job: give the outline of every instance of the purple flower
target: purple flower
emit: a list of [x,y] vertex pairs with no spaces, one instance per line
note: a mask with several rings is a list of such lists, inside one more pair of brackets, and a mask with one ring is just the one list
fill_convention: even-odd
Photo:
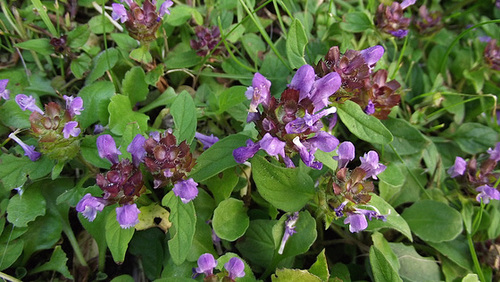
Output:
[[368,224],[366,218],[363,214],[355,213],[349,213],[349,215],[345,218],[344,223],[345,224],[349,224],[349,231],[352,233],[356,233],[361,231],[367,228]]
[[7,85],[9,81],[8,79],[0,79],[0,97],[6,100],[10,99],[10,90],[6,89]]
[[196,131],[195,136],[203,145],[203,149],[205,150],[209,148],[214,144],[219,141],[219,138],[214,136],[212,133],[210,136],[208,136],[197,132]]
[[186,204],[187,203],[194,199],[198,194],[198,188],[197,190],[198,183],[197,183],[191,178],[187,180],[182,180],[174,184],[174,187],[172,191],[173,191],[176,196],[180,197],[182,202]]
[[23,150],[25,151],[25,155],[29,157],[31,161],[35,161],[39,159],[41,155],[41,153],[35,151],[35,147],[32,145],[28,145],[26,144],[13,133],[9,134],[9,138],[10,138],[20,145]]
[[364,59],[367,65],[371,68],[378,62],[383,55],[385,51],[383,47],[379,45],[375,45],[377,46],[370,47],[366,49],[360,51],[360,53]]
[[76,115],[80,115],[82,110],[84,110],[83,105],[83,101],[81,97],[76,97],[68,96],[64,95],[63,98],[65,99],[66,103],[66,109],[70,114],[71,117],[74,117]]
[[102,135],[98,137],[96,142],[99,155],[101,158],[105,158],[109,160],[113,165],[118,163],[119,160],[118,155],[121,155],[121,153],[117,148],[114,140],[111,135],[105,134],[107,135]]
[[101,133],[104,132],[105,128],[103,125],[97,124],[94,127],[94,131],[92,132],[96,135]]
[[315,112],[323,108],[329,104],[328,98],[333,94],[340,88],[341,84],[341,79],[338,73],[332,72],[319,79],[315,81],[312,87],[309,97],[313,103],[314,107],[314,112]]
[[127,148],[127,152],[129,152],[130,153],[132,157],[132,161],[135,167],[139,167],[140,163],[143,162],[144,158],[146,155],[146,151],[144,147],[144,144],[146,140],[145,137],[140,134],[137,134]]
[[140,212],[135,203],[133,204],[129,204],[119,207],[116,208],[117,221],[119,222],[121,228],[126,229],[133,227],[138,223],[139,223],[138,215]]
[[371,115],[375,113],[375,106],[372,101],[373,100],[369,100],[368,103],[369,104],[365,107],[364,111],[367,115]]
[[170,13],[169,9],[173,4],[174,3],[170,0],[166,0],[160,7],[159,12],[159,16],[162,17],[166,14],[170,15]]
[[115,3],[113,3],[112,6],[112,15],[111,15],[113,20],[117,20],[120,19],[122,24],[128,20],[127,10],[126,10],[124,5]]
[[308,129],[312,131],[316,131],[320,130],[323,125],[320,121],[321,118],[327,115],[331,114],[336,113],[336,107],[333,107],[323,110],[316,114],[311,115],[306,112],[303,118],[298,118],[286,124],[285,129],[288,134],[297,134],[302,133],[308,130]]
[[81,130],[81,129],[76,126],[78,126],[78,122],[74,121],[70,121],[66,123],[63,129],[63,135],[65,139],[67,139],[71,136],[76,137],[80,134]]
[[314,154],[316,150],[316,148],[311,148],[310,152],[308,150],[305,146],[305,145],[301,143],[299,136],[296,136],[293,140],[293,142],[298,150],[301,158],[304,163],[308,166],[315,169],[319,169],[318,170],[322,169],[323,165],[321,162],[314,161],[315,158]]
[[407,7],[412,5],[415,4],[416,0],[404,0],[401,4],[401,8],[404,9],[408,8]]
[[286,144],[285,142],[281,141],[276,137],[273,137],[268,133],[267,132],[259,142],[260,148],[264,150],[268,153],[268,155],[278,158],[278,155],[283,157],[283,159],[285,155],[284,148]]
[[347,205],[348,201],[347,200],[342,203],[338,207],[334,209],[334,211],[337,217],[339,217],[339,218],[343,216],[344,215],[343,212],[344,207]]
[[217,266],[218,262],[214,259],[213,255],[209,253],[206,253],[201,255],[198,259],[197,264],[198,262],[198,267],[193,269],[193,271],[196,275],[192,278],[194,278],[199,274],[203,273],[205,276],[209,276],[213,275],[213,269]]
[[360,157],[361,163],[359,167],[365,171],[367,175],[363,178],[366,179],[372,177],[373,179],[377,179],[376,175],[377,175],[382,172],[386,169],[385,165],[379,163],[379,158],[378,154],[374,151],[370,151],[367,153],[362,157]]
[[15,100],[16,102],[23,111],[27,110],[27,109],[33,112],[37,112],[43,115],[44,113],[36,104],[36,100],[30,94],[29,98],[27,95],[23,94],[20,94],[16,95]]
[[236,162],[239,163],[243,163],[255,155],[260,148],[260,144],[259,143],[255,143],[251,140],[247,140],[246,145],[246,147],[242,147],[238,148],[233,151],[233,156]]
[[498,142],[493,150],[490,147],[487,151],[488,154],[490,154],[490,159],[491,159],[497,162],[500,161],[500,142]]
[[306,98],[311,90],[315,80],[315,72],[312,66],[308,65],[303,65],[298,69],[291,82],[289,86],[291,88],[299,91],[299,100]]
[[482,202],[481,201],[485,204],[489,204],[490,199],[500,200],[500,192],[496,189],[487,185],[484,185],[477,188],[476,189],[477,192],[481,192],[475,197],[478,202]]
[[466,161],[462,158],[457,156],[455,160],[455,161],[454,165],[449,168],[448,171],[447,171],[451,178],[455,178],[456,177],[464,174],[466,170],[466,165],[467,165]]
[[107,201],[101,198],[94,197],[89,193],[87,193],[79,202],[76,207],[76,211],[82,213],[82,215],[86,218],[91,222],[96,218],[97,212],[98,211],[102,211],[105,206],[107,202]]
[[407,36],[408,32],[408,30],[402,29],[398,29],[400,30],[392,31],[389,33],[398,38],[403,38]]
[[264,76],[259,73],[255,73],[254,77],[252,81],[252,86],[248,87],[245,93],[246,97],[251,100],[249,112],[257,112],[258,105],[262,103],[266,108],[269,104],[269,101],[271,96],[270,93],[271,82],[264,77]]
[[224,268],[228,271],[229,277],[229,278],[234,280],[235,278],[243,277],[246,275],[245,274],[244,270],[245,266],[243,262],[240,258],[236,257],[232,257],[224,266]]
[[297,232],[293,229],[295,229],[295,225],[299,217],[299,213],[295,212],[293,215],[289,216],[285,222],[285,228],[284,235],[283,235],[280,247],[278,251],[279,254],[283,254],[284,248],[286,243],[290,237],[291,236],[295,233]]
[[338,156],[335,156],[332,158],[338,161],[338,166],[339,168],[343,168],[347,166],[348,162],[353,160],[355,156],[355,149],[354,145],[350,142],[349,141],[345,141],[340,144],[338,148]]
[[317,148],[324,152],[329,152],[333,151],[337,147],[339,143],[338,139],[329,133],[323,131],[319,131],[315,136],[306,140],[308,144],[312,147]]

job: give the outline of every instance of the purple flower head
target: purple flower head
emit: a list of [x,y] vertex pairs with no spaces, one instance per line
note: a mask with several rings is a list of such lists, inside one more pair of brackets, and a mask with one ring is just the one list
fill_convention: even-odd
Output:
[[273,137],[268,133],[266,133],[263,138],[259,141],[260,148],[264,150],[268,153],[268,155],[278,158],[278,155],[283,157],[284,159],[285,154],[284,150],[286,143],[282,141],[280,141],[277,137]]
[[338,207],[334,209],[334,211],[337,217],[339,217],[339,218],[343,216],[344,215],[343,210],[346,205],[347,205],[348,201],[347,200],[342,203]]
[[116,208],[117,221],[119,222],[121,228],[126,229],[133,227],[138,223],[139,223],[138,215],[140,212],[135,203],[134,204],[130,204],[119,207]]
[[266,108],[269,104],[269,101],[271,96],[270,93],[271,82],[264,77],[264,76],[259,73],[255,73],[254,77],[252,81],[252,86],[247,88],[247,90],[245,93],[247,99],[251,100],[249,112],[257,112],[258,105],[262,103]]
[[447,171],[451,178],[454,178],[461,175],[464,175],[466,168],[467,163],[466,162],[463,158],[457,156],[455,160],[455,161],[454,165],[449,168],[448,171]]
[[498,142],[493,150],[490,147],[487,151],[488,154],[490,154],[490,159],[491,159],[497,162],[500,161],[500,142]]
[[203,145],[203,149],[205,150],[209,148],[218,141],[219,141],[219,138],[214,136],[212,133],[210,136],[202,134],[196,131],[195,136]]
[[481,192],[476,196],[476,200],[479,202],[483,201],[484,204],[488,204],[490,200],[491,199],[500,200],[500,192],[496,189],[487,185],[484,185],[477,188],[476,189],[477,192]]
[[386,169],[385,165],[379,163],[379,158],[378,154],[374,151],[370,151],[367,153],[362,157],[360,157],[361,163],[359,167],[365,171],[367,175],[363,178],[366,179],[372,177],[373,179],[377,179],[376,175],[377,175],[382,172]]
[[101,198],[94,197],[89,193],[87,193],[79,202],[76,207],[76,211],[82,213],[82,215],[86,218],[91,222],[96,218],[97,212],[98,211],[102,211],[105,206],[106,206],[107,201]]
[[116,3],[113,3],[112,6],[112,13],[111,15],[113,20],[120,20],[122,24],[123,23],[126,22],[128,19],[127,11],[124,5]]
[[68,96],[64,95],[63,98],[65,99],[66,103],[66,109],[70,114],[71,117],[74,117],[76,115],[80,115],[82,110],[84,110],[83,105],[83,99],[80,97],[76,97]]
[[337,147],[339,143],[338,139],[329,133],[328,133],[324,131],[319,131],[315,136],[306,140],[308,144],[312,147],[319,149],[324,152],[329,152],[333,151]]
[[63,129],[63,135],[65,139],[67,139],[71,136],[76,137],[80,134],[81,130],[81,129],[76,126],[78,126],[78,122],[74,121],[70,121],[66,123]]
[[487,36],[479,36],[478,38],[480,42],[486,42],[486,43],[490,41],[491,41],[491,37]]
[[384,54],[385,50],[382,46],[378,45],[365,49],[360,51],[360,53],[364,59],[367,65],[372,69],[373,67],[380,59]]
[[416,0],[404,0],[401,4],[401,8],[404,9],[408,8],[407,7],[412,5],[415,4]]
[[132,157],[132,161],[135,167],[139,167],[140,163],[143,162],[144,158],[146,155],[146,151],[144,147],[144,144],[146,140],[146,138],[140,134],[137,134],[127,148],[127,152],[129,152],[130,153]]
[[389,32],[392,34],[392,35],[396,37],[401,39],[402,38],[406,37],[409,31],[404,29],[400,29],[398,30]]
[[355,149],[354,145],[350,142],[349,141],[345,141],[340,144],[338,148],[338,156],[335,156],[332,158],[338,161],[338,166],[339,168],[343,168],[347,166],[348,162],[353,160],[355,157]]
[[103,125],[97,124],[94,127],[94,131],[92,132],[96,135],[101,133],[104,132],[105,128]]
[[197,268],[193,268],[193,271],[195,275],[193,278],[194,278],[199,274],[205,274],[205,276],[209,276],[213,275],[213,269],[217,266],[218,262],[214,259],[213,255],[209,253],[206,253],[201,255],[198,259],[197,264],[198,262],[198,266]]
[[106,134],[98,137],[96,142],[99,155],[101,158],[105,158],[109,160],[113,165],[118,163],[119,161],[118,155],[121,155],[121,153],[117,148],[114,140],[111,135]]
[[16,95],[15,100],[16,102],[23,111],[27,110],[27,109],[33,112],[37,112],[43,115],[45,113],[36,105],[36,101],[34,97],[30,95],[31,96],[28,96],[24,94],[20,94]]
[[344,223],[345,224],[349,224],[349,231],[352,233],[356,233],[361,231],[367,228],[368,224],[365,215],[358,213],[349,213],[347,217],[345,218]]
[[10,90],[6,89],[7,85],[9,80],[7,79],[0,79],[0,98],[2,98],[6,100],[10,99]]
[[312,87],[309,97],[313,103],[314,107],[314,112],[315,112],[323,108],[329,104],[328,98],[333,94],[340,88],[341,84],[341,79],[338,73],[332,72],[319,79],[315,81]]
[[159,17],[163,17],[166,14],[170,15],[170,13],[169,9],[173,4],[174,3],[170,0],[166,0],[160,7],[159,12]]
[[365,107],[364,111],[367,115],[371,115],[375,113],[375,106],[372,101],[373,100],[369,100],[368,103],[369,104]]
[[255,155],[260,148],[260,144],[259,143],[255,143],[251,140],[247,140],[246,145],[246,147],[242,147],[238,148],[233,151],[233,156],[236,162],[239,163],[243,163]]
[[173,191],[175,195],[181,198],[181,201],[185,204],[189,202],[195,198],[198,194],[198,188],[197,190],[198,183],[197,183],[191,178],[187,180],[182,180],[174,184],[174,186]]
[[243,262],[240,258],[236,257],[232,257],[224,266],[224,268],[228,271],[229,277],[229,278],[235,280],[233,279],[243,277],[246,275],[245,274],[244,270],[245,266]]
[[290,237],[291,236],[295,233],[296,233],[295,229],[295,225],[299,217],[299,213],[298,212],[294,212],[294,214],[289,216],[285,222],[285,228],[284,235],[283,235],[280,247],[278,251],[279,254],[283,254],[284,248],[286,243]]
[[25,151],[25,155],[29,157],[31,161],[35,161],[39,159],[41,157],[41,153],[35,151],[35,147],[32,145],[28,145],[26,144],[13,133],[9,134],[9,138],[10,138],[20,145],[23,150]]
[[304,163],[308,166],[312,168],[320,170],[320,168],[321,170],[323,166],[322,162],[314,161],[315,158],[314,153],[316,152],[316,148],[311,148],[311,150],[308,150],[305,145],[301,143],[299,136],[296,136],[293,140],[293,142],[298,150],[301,158]]
[[299,91],[299,101],[309,96],[309,93],[311,90],[315,80],[315,72],[312,66],[308,65],[302,65],[297,71],[293,78],[289,86],[291,88]]
[[300,118],[300,117],[286,124],[285,129],[288,134],[295,134],[302,133],[308,130],[308,129],[315,132],[321,129],[324,125],[320,122],[317,122],[323,117],[330,114],[336,113],[336,107],[332,107],[327,109],[323,110],[316,114],[311,115],[308,113],[306,111],[304,117]]

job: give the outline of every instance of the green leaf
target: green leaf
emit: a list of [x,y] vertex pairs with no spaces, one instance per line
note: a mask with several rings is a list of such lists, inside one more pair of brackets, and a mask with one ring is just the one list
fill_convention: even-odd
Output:
[[474,271],[474,266],[471,258],[468,244],[467,239],[464,235],[459,235],[458,237],[451,241],[442,242],[438,243],[431,242],[427,242],[429,245],[445,256],[458,265],[470,271]]
[[347,101],[343,104],[339,104],[337,107],[337,112],[344,125],[355,135],[359,138],[365,141],[377,144],[385,145],[393,141],[393,137],[390,131],[376,118],[363,112],[359,105],[351,101]]
[[312,282],[321,282],[322,280],[317,276],[312,274],[306,270],[294,269],[277,269],[275,275],[274,273],[271,277],[271,281],[276,282],[287,282],[291,281]]
[[111,132],[117,135],[123,135],[125,131],[127,124],[135,122],[139,127],[141,132],[145,132],[148,128],[148,124],[147,123],[149,119],[147,115],[133,111],[130,101],[128,97],[123,95],[114,95],[111,99],[111,101],[108,106],[108,110],[110,114],[109,121],[109,125]]
[[[19,106],[13,98],[4,102],[0,109],[0,119],[3,125],[8,126],[14,128],[25,129],[31,127],[31,122],[30,124],[29,119],[31,112],[29,111],[22,111]],[[10,87],[10,81],[8,85]]]
[[46,56],[50,55],[54,53],[54,47],[50,44],[50,40],[46,38],[42,38],[38,39],[33,39],[18,43],[13,46],[23,49],[34,51],[44,56]]
[[110,162],[106,159],[99,156],[97,149],[96,140],[98,136],[94,135],[88,135],[83,138],[83,139],[80,145],[81,154],[86,161],[95,166],[100,168],[109,169],[111,166]]
[[231,135],[217,142],[203,153],[197,160],[197,164],[193,168],[190,175],[196,182],[201,182],[229,168],[236,166],[237,164],[234,159],[233,155],[233,151],[237,148],[244,146],[249,137],[241,134],[234,134],[236,135]]
[[53,247],[61,237],[62,227],[62,222],[57,218],[48,214],[38,218],[34,221],[28,224],[29,230],[24,234],[21,237],[25,243],[24,246],[24,254],[23,258],[25,264],[34,252],[41,250],[48,249]]
[[222,178],[218,175],[214,175],[214,176],[205,181],[205,183],[210,191],[211,191],[214,198],[217,204],[226,199],[230,196],[233,190],[237,184],[239,180],[233,169],[228,169],[222,172]]
[[136,228],[123,229],[118,222],[116,216],[116,208],[113,208],[106,217],[105,232],[106,242],[111,252],[113,259],[116,263],[121,263],[124,261],[129,242],[132,238]]
[[129,252],[138,257],[140,257],[145,274],[150,281],[160,276],[163,264],[164,256],[164,252],[163,248],[165,235],[166,234],[157,228],[152,228],[147,230],[135,232],[135,233],[129,245]]
[[189,6],[181,4],[173,6],[170,10],[171,14],[167,16],[166,23],[172,26],[180,26],[187,23],[188,20],[191,19],[192,15],[194,9]]
[[53,162],[45,156],[43,156],[38,160],[34,162],[25,156],[18,158],[9,154],[4,154],[0,156],[0,179],[3,183],[4,189],[9,190],[22,186],[26,181],[28,176],[32,181],[45,176],[52,171],[53,166]]
[[10,267],[21,255],[23,251],[23,247],[24,243],[23,240],[9,240],[9,242],[7,243],[1,243],[0,246],[0,254],[2,254],[2,259],[0,262],[0,271],[1,271]]
[[78,96],[82,98],[85,109],[78,117],[79,123],[82,128],[86,128],[94,123],[99,121],[103,125],[107,125],[109,117],[108,106],[111,98],[115,94],[115,89],[112,82],[106,81],[98,81],[84,87],[79,91]]
[[80,24],[75,28],[71,31],[67,33],[67,37],[68,47],[73,48],[79,48],[85,45],[85,44],[88,40],[91,32],[90,31],[89,26],[86,24]]
[[133,282],[135,281],[133,277],[129,275],[125,274],[118,276],[112,279],[111,282]]
[[[295,234],[289,237],[288,241],[287,241],[281,258],[294,257],[303,253],[307,252],[317,238],[316,224],[316,220],[312,217],[308,211],[303,211],[299,213],[299,218],[296,223]],[[276,229],[280,229],[280,237],[279,235],[280,243],[285,228],[284,225],[276,224],[274,228],[273,232],[276,232]],[[285,219],[289,216],[285,216],[279,221],[285,222]]]
[[7,208],[7,220],[17,227],[26,227],[28,223],[35,220],[39,216],[45,215],[46,209],[46,202],[39,188],[38,189],[27,187],[22,195],[17,194],[10,199]]
[[374,220],[370,221],[367,230],[378,230],[384,228],[391,228],[396,230],[400,232],[404,235],[411,241],[413,241],[411,231],[409,226],[405,219],[400,216],[395,209],[384,200],[380,197],[375,194],[371,194],[371,199],[369,204],[377,208],[383,215],[387,215],[386,221],[378,220]]
[[[271,164],[264,158],[256,155],[252,160],[252,174],[258,190],[261,196],[277,208],[289,212],[300,210],[313,196],[315,191],[313,182],[310,176],[298,168],[284,168]],[[289,196],[294,194],[294,198]]]
[[167,53],[167,59],[165,60],[165,64],[169,69],[178,68],[189,68],[197,65],[202,62],[202,57],[198,56],[195,51],[191,49],[188,45],[184,45],[183,44],[184,48],[176,48],[171,52]]
[[[87,219],[83,217],[81,213],[78,213],[78,219],[82,225],[95,240],[100,254],[104,254],[107,252],[106,227],[108,215],[111,211],[115,209],[115,206],[109,206],[104,208],[102,212],[98,213],[95,219],[91,222]],[[98,196],[97,194],[93,196]]]
[[73,279],[73,277],[69,271],[68,268],[67,263],[66,265],[68,259],[65,253],[61,248],[60,246],[56,246],[53,253],[52,254],[50,259],[49,262],[37,267],[31,271],[30,270],[30,274],[33,274],[38,273],[44,271],[56,271],[60,273],[65,277],[69,279]]
[[455,238],[462,232],[463,228],[461,215],[458,211],[441,202],[430,200],[422,200],[415,203],[404,211],[402,215],[414,233],[425,241],[440,243],[440,242],[453,240]]
[[375,281],[402,281],[398,274],[398,272],[400,265],[397,257],[390,247],[387,241],[381,233],[376,232],[372,235],[372,239],[374,243],[370,249],[369,255],[371,267],[374,275]]
[[274,242],[281,239],[276,234],[276,239],[273,233],[273,227],[277,224],[277,220],[262,220],[252,220],[246,232],[243,240],[237,240],[236,247],[242,255],[244,257],[254,264],[264,267],[268,267],[272,261],[279,243]]
[[298,19],[294,19],[289,29],[286,42],[286,52],[289,63],[292,68],[298,68],[308,63],[304,59],[305,48],[308,42],[307,36],[302,24]]
[[232,198],[228,198],[220,203],[214,212],[213,221],[213,228],[218,237],[230,241],[234,241],[242,236],[245,232],[249,226],[249,218],[246,212],[243,201]]
[[131,104],[134,105],[138,102],[144,101],[149,93],[148,86],[145,80],[145,74],[143,68],[138,66],[135,66],[126,73],[124,78],[122,82],[122,91],[124,95],[128,96]]
[[92,69],[85,82],[86,86],[87,85],[104,75],[104,73],[114,67],[118,61],[119,53],[117,49],[111,48],[106,49],[108,50],[103,51],[96,56],[93,60],[93,64]]
[[345,22],[340,22],[340,27],[345,31],[353,33],[362,32],[373,28],[373,25],[369,17],[363,12],[352,12],[345,15],[344,16]]
[[309,271],[312,274],[317,276],[323,281],[328,281],[330,275],[328,267],[327,259],[325,253],[325,249],[323,249],[320,254],[318,254],[316,261],[310,268]]
[[125,33],[111,33],[110,35],[113,40],[118,45],[119,49],[128,52],[138,47],[138,41],[132,38],[132,37]]
[[173,261],[176,265],[180,265],[185,261],[192,244],[195,232],[197,217],[196,219],[195,209],[192,201],[184,204],[179,197],[175,196],[174,192],[170,191],[162,200],[162,205],[170,208],[170,216],[169,218],[172,223],[172,226],[169,231],[171,234],[170,239],[168,242],[168,246],[171,257]]
[[440,270],[438,265],[434,258],[430,257],[423,257],[416,252],[413,246],[407,246],[401,243],[389,243],[390,247],[397,257],[401,266],[399,270],[399,275],[406,281],[441,281]]
[[452,137],[457,143],[464,152],[471,154],[475,154],[479,153],[484,152],[489,148],[495,145],[498,138],[498,134],[493,128],[477,123],[463,123],[457,130]]
[[[421,132],[406,121],[402,119],[388,118],[387,120],[383,120],[382,123],[392,134],[394,138],[391,144],[395,149],[399,155],[408,155],[413,154],[420,153],[429,145],[429,141],[425,138]],[[386,150],[391,152],[390,148],[387,145]]]
[[253,62],[258,63],[262,61],[259,56],[260,54],[264,53],[266,49],[266,45],[262,39],[257,35],[253,33],[249,33],[244,35],[241,40],[241,44],[242,44],[245,50],[253,61]]
[[109,33],[113,31],[114,27],[110,20],[103,15],[99,15],[92,17],[88,22],[89,27],[92,32],[92,33],[97,34]]
[[129,55],[130,58],[136,61],[144,64],[148,64],[152,62],[152,56],[150,52],[149,47],[148,45],[144,45],[132,50]]
[[175,126],[175,130],[174,134],[177,139],[178,143],[179,143],[185,140],[187,144],[191,144],[191,143],[194,138],[196,130],[197,123],[196,112],[196,108],[193,100],[190,94],[186,91],[182,91],[177,97],[173,103],[171,107],[171,113],[174,120]]
[[83,53],[75,59],[71,61],[70,68],[75,77],[79,79],[83,78],[84,74],[90,69],[91,59],[87,54]]
[[196,230],[191,247],[191,248],[187,257],[187,261],[196,261],[202,254],[206,253],[210,253],[214,255],[217,254],[214,248],[214,243],[212,240],[212,229],[209,224],[201,220],[197,220],[196,226]]
[[223,92],[220,95],[218,99],[219,101],[219,108],[217,112],[218,114],[222,114],[222,113],[238,104],[245,102],[247,99],[245,95],[247,88],[243,86],[234,86],[227,89]]

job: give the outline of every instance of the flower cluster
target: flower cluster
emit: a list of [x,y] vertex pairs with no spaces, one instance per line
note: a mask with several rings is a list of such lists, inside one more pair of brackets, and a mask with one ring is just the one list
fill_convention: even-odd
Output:
[[437,11],[435,11],[429,12],[426,6],[422,5],[419,9],[419,16],[416,20],[415,25],[421,34],[430,34],[435,32],[439,30],[442,26],[441,20],[442,16],[441,12]]
[[479,192],[476,196],[476,201],[488,204],[491,199],[500,200],[500,193],[497,187],[500,175],[494,171],[495,168],[500,160],[500,141],[494,149],[488,149],[489,158],[483,161],[478,169],[477,159],[473,158],[467,162],[461,157],[457,156],[453,165],[447,171],[451,178],[456,178],[460,180],[464,183],[468,193],[474,193]]
[[113,11],[112,16],[113,20],[118,20],[124,23],[131,37],[145,43],[152,41],[156,39],[156,32],[161,24],[161,20],[165,14],[170,14],[169,8],[174,4],[171,0],[167,0],[161,4],[157,13],[156,5],[156,1],[145,0],[141,8],[134,0],[122,0],[121,2],[125,1],[125,2],[128,7],[128,10],[124,4],[113,3],[112,6]]
[[493,39],[488,42],[488,43],[485,48],[484,53],[484,57],[487,63],[491,68],[495,70],[500,71],[500,46],[497,45],[497,40]]
[[[213,273],[214,268],[216,267],[218,263],[215,259],[211,253],[205,253],[200,256],[197,262],[199,267],[193,269],[193,278],[197,277],[200,273],[205,275],[204,281],[220,281],[218,280],[227,281],[233,281],[237,278],[245,277],[245,266],[242,260],[237,257],[231,258],[224,266],[227,272],[219,273],[225,276],[219,277]],[[226,279],[229,278],[229,280]]]
[[33,111],[30,116],[31,130],[33,135],[37,138],[40,145],[40,151],[44,154],[53,159],[61,161],[65,161],[73,158],[79,152],[79,139],[77,138],[81,132],[79,124],[74,118],[82,113],[83,107],[83,102],[82,98],[63,95],[63,97],[66,102],[65,108],[62,108],[58,103],[50,102],[45,105],[44,111],[36,105],[36,101],[34,97],[23,94],[18,94],[14,99],[23,111],[28,110]]
[[376,23],[377,27],[385,32],[390,34],[398,38],[402,38],[408,35],[408,29],[411,19],[404,17],[403,10],[412,5],[417,1],[415,0],[404,0],[401,4],[395,1],[389,6],[382,3],[378,6],[376,13]]
[[385,52],[382,46],[377,45],[360,51],[352,50],[347,50],[343,55],[337,46],[333,46],[328,52],[324,59],[319,62],[316,67],[317,73],[322,76],[335,72],[340,75],[342,83],[339,90],[331,97],[338,102],[342,102],[346,100],[351,100],[359,104],[362,109],[367,113],[381,119],[385,119],[392,108],[400,102],[400,96],[395,92],[401,85],[395,80],[387,81],[388,72],[383,69],[373,72],[372,71],[375,65],[381,58]]
[[[198,56],[205,56],[211,52],[219,43],[221,39],[220,31],[218,26],[214,26],[210,29],[207,27],[199,26],[195,26],[195,33],[197,38],[195,41],[194,39],[189,42],[191,46],[196,52]],[[213,51],[213,55],[217,55],[221,50],[221,48],[218,48]]]
[[[334,151],[339,142],[333,135],[321,130],[324,126],[320,118],[337,112],[335,107],[322,109],[330,103],[329,97],[339,89],[341,82],[340,76],[335,72],[330,73],[323,77],[317,78],[311,65],[303,65],[296,73],[287,89],[283,92],[279,100],[271,96],[270,92],[271,82],[260,74],[256,72],[251,85],[246,92],[247,98],[251,100],[247,122],[255,122],[260,133],[261,140],[255,143],[251,139],[247,141],[246,147],[242,147],[232,151],[236,162],[241,163],[252,157],[261,149],[265,151],[270,155],[282,160],[289,167],[296,167],[291,159],[293,154],[298,153],[305,164],[310,167],[317,169],[322,169],[322,163],[315,161],[314,153],[319,149],[326,152]],[[262,104],[262,110],[257,108]]]

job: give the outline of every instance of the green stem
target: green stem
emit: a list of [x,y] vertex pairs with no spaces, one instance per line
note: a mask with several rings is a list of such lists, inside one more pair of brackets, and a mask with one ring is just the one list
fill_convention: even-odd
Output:
[[286,38],[286,34],[287,34],[285,26],[282,19],[281,14],[279,11],[279,8],[277,4],[276,0],[273,0],[273,5],[276,11],[276,15],[278,19],[278,21],[282,30],[282,31],[284,38],[285,40]]
[[401,63],[403,59],[403,56],[405,52],[408,40],[408,36],[406,36],[405,39],[404,43],[399,56],[397,66],[394,72],[391,77],[391,80],[394,79],[399,70],[401,66]]
[[472,235],[469,233],[467,233],[467,237],[469,249],[473,260],[474,266],[479,277],[480,281],[486,281],[483,273],[478,260],[473,243],[472,239]]
[[66,235],[72,247],[79,262],[82,266],[88,267],[88,265],[79,246],[78,242],[70,226],[66,224],[63,224],[63,231]]
[[16,278],[2,272],[0,272],[0,278],[1,278],[8,281],[17,282],[22,282],[22,281]]

